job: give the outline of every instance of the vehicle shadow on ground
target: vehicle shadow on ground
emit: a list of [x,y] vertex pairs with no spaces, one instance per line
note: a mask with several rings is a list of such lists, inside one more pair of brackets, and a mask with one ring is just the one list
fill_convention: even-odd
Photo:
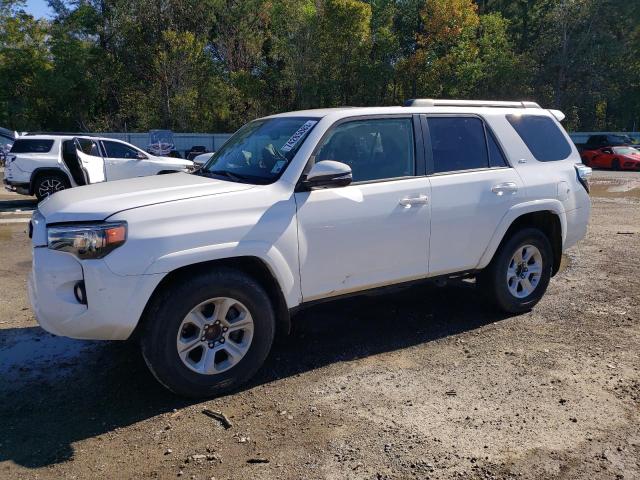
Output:
[[29,211],[33,210],[37,207],[38,203],[35,198],[20,198],[18,199],[4,200],[0,200],[0,212],[11,212],[17,210]]
[[[197,403],[176,397],[159,385],[151,375],[133,342],[84,342],[77,355],[57,355],[45,367],[38,368],[38,362],[22,375],[12,377],[5,371],[0,372],[9,377],[0,383],[0,461],[11,461],[31,469],[69,460],[73,457],[73,443],[115,430],[163,413]],[[405,348],[477,328],[504,318],[482,302],[474,286],[462,283],[444,288],[420,286],[382,295],[356,297],[314,307],[301,312],[295,319],[295,329],[290,337],[276,345],[264,368],[245,389],[315,369],[333,363]],[[51,336],[36,327],[26,329],[0,329],[0,353],[18,349],[28,365],[29,353],[15,345],[24,336],[41,336],[53,352],[67,351],[59,345],[70,340]],[[59,367],[68,371],[61,376],[50,373]]]

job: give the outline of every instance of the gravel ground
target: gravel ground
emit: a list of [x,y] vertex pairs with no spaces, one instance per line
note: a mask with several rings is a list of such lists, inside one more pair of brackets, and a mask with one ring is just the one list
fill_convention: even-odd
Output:
[[[36,203],[16,195],[0,194],[0,478],[132,478],[263,479],[333,478],[338,479],[471,478],[640,479],[640,278],[637,273],[640,244],[640,173],[597,172],[593,192],[593,214],[587,238],[567,252],[563,269],[552,281],[546,296],[531,313],[510,317],[499,316],[484,305],[471,284],[412,288],[385,295],[358,297],[310,309],[297,317],[294,335],[276,347],[259,376],[241,392],[205,402],[188,402],[166,392],[149,374],[134,345],[129,342],[84,342],[50,336],[38,327],[28,307],[25,284],[31,258],[24,220]],[[228,429],[202,412],[204,408],[224,413],[233,425]]]

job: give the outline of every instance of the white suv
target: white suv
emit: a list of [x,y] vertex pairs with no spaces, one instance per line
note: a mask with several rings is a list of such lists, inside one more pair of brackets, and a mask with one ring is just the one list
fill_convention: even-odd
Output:
[[263,363],[277,334],[288,333],[292,311],[315,302],[357,292],[432,278],[472,276],[498,308],[513,313],[529,310],[539,301],[559,266],[562,252],[585,236],[590,210],[588,187],[589,168],[582,165],[578,152],[559,123],[560,114],[529,103],[416,100],[406,107],[345,108],[291,112],[252,121],[239,130],[198,173],[140,178],[60,192],[41,203],[32,218],[33,268],[29,283],[31,303],[42,327],[55,334],[84,339],[126,339],[133,335],[140,338],[144,358],[159,381],[174,392],[189,396],[208,396],[228,391],[249,379]]
[[26,135],[16,140],[7,156],[4,177],[5,188],[21,194],[34,195],[40,200],[58,191],[77,186],[127,178],[193,170],[195,165],[191,161],[173,158],[153,156],[128,143],[113,139],[87,136],[49,135]]

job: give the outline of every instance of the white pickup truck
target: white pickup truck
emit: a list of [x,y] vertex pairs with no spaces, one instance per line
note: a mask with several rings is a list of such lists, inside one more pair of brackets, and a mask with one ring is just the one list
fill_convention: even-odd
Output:
[[59,191],[73,187],[108,181],[152,175],[179,172],[188,172],[195,169],[194,162],[177,158],[154,156],[130,144],[116,139],[91,136],[58,135],[54,134],[38,135],[27,134],[17,139],[6,156],[6,163],[3,182],[7,190],[26,195],[34,195],[40,200]]
[[32,217],[33,268],[29,283],[31,303],[41,326],[52,333],[76,338],[113,340],[139,337],[146,362],[159,381],[173,391],[186,396],[210,396],[231,390],[249,379],[263,363],[277,334],[289,332],[291,313],[304,306],[356,292],[436,278],[472,277],[497,307],[512,314],[529,310],[539,301],[559,266],[562,252],[585,236],[590,210],[588,187],[590,169],[580,163],[580,156],[559,122],[563,114],[526,102],[483,102],[416,100],[403,107],[345,108],[292,112],[255,120],[242,127],[197,174],[179,174],[132,179],[59,192],[42,202]]

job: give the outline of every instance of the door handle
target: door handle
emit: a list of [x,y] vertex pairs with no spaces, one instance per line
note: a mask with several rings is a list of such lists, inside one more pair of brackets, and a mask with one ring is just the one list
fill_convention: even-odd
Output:
[[516,183],[512,182],[508,182],[504,183],[498,184],[492,187],[491,191],[497,195],[502,196],[505,194],[514,194],[518,191],[518,187]]
[[408,208],[412,206],[413,205],[423,205],[428,204],[428,197],[425,195],[420,195],[416,197],[408,197],[402,198],[399,202],[400,205],[405,207]]

